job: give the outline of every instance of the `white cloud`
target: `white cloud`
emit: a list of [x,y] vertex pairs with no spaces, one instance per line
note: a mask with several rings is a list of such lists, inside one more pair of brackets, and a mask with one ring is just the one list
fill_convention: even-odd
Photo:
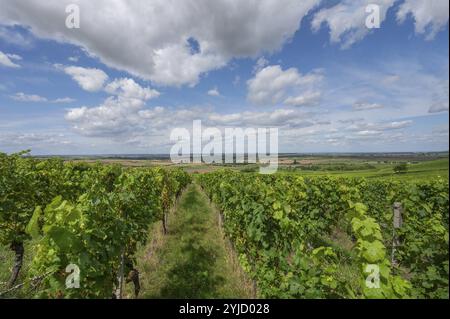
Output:
[[22,60],[22,57],[16,54],[6,54],[10,59],[20,61]]
[[368,4],[375,4],[380,6],[380,23],[385,19],[387,11],[395,2],[395,0],[345,0],[329,8],[322,9],[317,13],[315,15],[312,22],[312,27],[314,31],[318,31],[322,26],[322,24],[327,24],[330,31],[330,39],[332,43],[337,43],[342,42],[342,47],[347,48],[356,42],[364,38],[371,31],[366,26],[366,19],[368,15],[365,10]]
[[408,127],[412,125],[414,121],[408,120],[404,121],[401,121],[391,122],[380,126],[385,130],[394,129],[400,129]]
[[[395,121],[389,122],[379,122],[375,123],[367,122],[363,121],[359,121],[344,128],[350,131],[363,132],[377,132],[403,129],[409,127],[413,124],[412,120]],[[359,133],[363,135],[365,133]]]
[[380,131],[375,131],[365,130],[363,131],[359,131],[355,134],[358,136],[377,136],[382,134],[382,132]]
[[295,128],[310,127],[318,122],[311,120],[312,116],[297,109],[280,109],[264,112],[242,112],[227,114],[218,113],[209,108],[199,107],[184,108],[176,109],[158,106],[151,108],[147,108],[143,100],[126,98],[120,95],[107,98],[100,106],[90,108],[85,106],[69,110],[65,118],[72,126],[76,132],[84,136],[93,137],[102,137],[110,139],[123,141],[138,140],[142,141],[158,135],[160,144],[169,143],[168,137],[170,130],[176,127],[192,128],[192,121],[198,119],[203,121],[204,125],[219,127],[231,126],[244,127],[283,127],[289,130]]
[[[173,86],[180,86],[187,84],[192,87],[198,83],[200,75],[209,71],[223,67],[227,64],[227,59],[219,54],[204,54],[200,53],[192,54],[187,42],[181,45],[172,45],[153,51],[153,66],[152,75],[147,76],[143,74],[136,74],[149,79],[158,84]],[[143,67],[149,68],[144,65]]]
[[289,97],[283,102],[285,105],[292,106],[312,106],[317,105],[317,104],[320,99],[322,95],[321,92],[315,91],[317,92],[311,91],[310,92],[306,92],[302,95],[293,97]]
[[323,80],[323,76],[320,70],[303,75],[295,68],[284,70],[278,65],[274,65],[265,67],[257,72],[254,77],[247,82],[248,88],[248,100],[253,103],[259,105],[275,105],[281,103],[292,106],[312,105],[316,104],[321,95],[319,89],[320,84]]
[[52,103],[57,103],[55,104],[64,103],[72,103],[76,101],[75,99],[67,97],[63,98],[58,98],[52,101]]
[[[365,10],[369,4],[374,4],[379,6],[380,10],[380,24],[385,20],[387,12],[398,1],[394,0],[344,0],[331,7],[322,9],[315,14],[312,23],[312,27],[314,31],[318,31],[324,24],[328,25],[330,34],[330,41],[333,43],[340,43],[344,49],[349,47],[361,40],[372,31],[366,27],[366,21],[368,14]],[[431,39],[447,25],[449,17],[449,0],[402,0],[397,15],[397,19],[399,23],[403,22],[410,13],[415,21],[415,30],[417,34],[422,34],[427,33],[427,39]]]
[[[302,1],[282,0],[158,0],[149,1],[141,0],[80,0],[76,2],[81,8],[82,30],[75,32],[60,25],[66,18],[65,7],[67,2],[56,0],[50,0],[43,2],[39,0],[0,0],[0,23],[11,25],[17,24],[28,26],[35,35],[81,46],[92,55],[97,57],[108,66],[127,71],[131,74],[164,85],[195,85],[203,73],[223,67],[233,58],[254,57],[279,50],[297,31],[304,16],[321,1],[319,0],[306,0]],[[197,49],[193,51],[190,40],[194,39],[199,44]]]
[[440,86],[440,91],[438,88],[438,90],[434,95],[432,104],[428,111],[429,113],[433,113],[448,112],[449,110],[449,83],[448,78],[447,80],[443,80]]
[[421,0],[405,0],[401,5],[397,13],[397,18],[400,23],[404,22],[410,14],[415,20],[415,32],[419,34],[426,34],[426,39],[430,40],[433,39],[438,32],[445,28],[449,20],[449,0],[429,0],[425,1]]
[[16,101],[23,102],[47,102],[48,100],[47,98],[37,95],[31,94],[31,95],[21,92],[15,93],[17,94],[11,96],[12,99]]
[[11,96],[10,96],[13,100],[21,102],[30,102],[39,103],[48,102],[57,104],[66,103],[71,103],[76,101],[75,99],[67,97],[63,98],[58,98],[53,100],[49,100],[48,98],[33,94],[26,94],[22,92],[19,92],[15,94]]
[[312,126],[318,122],[312,120],[311,115],[296,109],[284,108],[286,109],[277,109],[273,111],[259,112],[253,112],[247,111],[238,113],[226,114],[210,113],[208,116],[207,121],[210,125],[223,126],[250,127],[276,127],[283,128],[284,131]]
[[156,90],[149,88],[143,88],[132,79],[130,78],[124,78],[120,79],[117,79],[110,83],[104,88],[106,92],[112,95],[116,95],[120,96],[124,98],[132,99],[136,99],[145,101],[154,98],[159,97],[160,93]]
[[79,57],[77,56],[72,56],[67,59],[71,62],[74,62],[75,63],[79,61]]
[[63,67],[64,72],[72,77],[79,85],[83,89],[90,92],[95,92],[101,90],[104,86],[105,83],[108,79],[108,75],[103,71],[99,69],[93,68],[86,68],[75,66],[69,66],[67,67]]
[[221,96],[221,95],[217,87],[215,87],[213,88],[206,93],[210,96],[218,97]]
[[20,57],[16,55],[8,54],[6,54],[1,51],[0,52],[0,66],[2,66],[14,68],[20,68],[20,65],[17,64],[11,61],[11,59],[14,60],[20,60]]
[[89,108],[85,106],[69,110],[65,117],[73,126],[75,130],[83,135],[90,136],[117,136],[124,135],[130,132],[142,130],[142,120],[143,118],[140,113],[148,100],[159,97],[160,93],[153,89],[142,87],[132,79],[125,78],[115,80],[105,86],[105,92],[112,94],[100,105],[95,107]]
[[384,106],[380,104],[376,103],[368,103],[362,102],[358,102],[353,104],[353,110],[358,111],[363,111],[368,110],[379,109],[384,108]]
[[253,69],[253,73],[257,73],[258,72],[268,65],[269,65],[269,61],[265,58],[264,57],[260,57],[257,61]]
[[112,137],[130,132],[139,130],[139,119],[137,112],[141,109],[143,105],[142,101],[125,99],[118,97],[108,97],[101,105],[92,108],[82,107],[69,110],[65,117],[73,126],[76,131],[81,134],[87,136],[107,136]]

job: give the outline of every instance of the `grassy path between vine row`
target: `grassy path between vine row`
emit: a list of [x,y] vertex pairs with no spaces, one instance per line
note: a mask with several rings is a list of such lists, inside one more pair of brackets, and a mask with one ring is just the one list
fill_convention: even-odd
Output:
[[[210,205],[206,196],[197,185],[193,184],[186,189],[179,200],[173,212],[169,215],[168,234],[163,236],[161,224],[157,223],[150,231],[150,236],[147,246],[139,248],[137,266],[140,272],[141,288],[140,298],[186,298],[190,299],[199,298],[251,298],[251,286],[242,271],[235,257],[226,243],[219,225],[217,211]],[[128,287],[129,293],[132,287]]]

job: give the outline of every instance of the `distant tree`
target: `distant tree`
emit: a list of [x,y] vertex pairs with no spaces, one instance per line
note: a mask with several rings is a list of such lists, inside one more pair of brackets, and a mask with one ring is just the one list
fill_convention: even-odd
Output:
[[407,163],[401,163],[397,165],[393,168],[395,174],[400,174],[405,173],[409,170],[408,169]]
[[297,165],[297,159],[294,159],[294,160],[293,164],[296,165]]

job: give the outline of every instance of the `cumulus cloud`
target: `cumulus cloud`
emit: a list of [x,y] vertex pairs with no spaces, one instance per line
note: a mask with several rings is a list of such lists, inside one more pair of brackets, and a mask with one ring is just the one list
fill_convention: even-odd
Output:
[[242,128],[279,127],[281,132],[290,132],[314,126],[318,123],[311,119],[311,116],[302,112],[298,109],[280,109],[272,111],[262,112],[253,112],[247,111],[228,114],[219,113],[209,108],[199,107],[176,109],[165,107],[157,107],[150,109],[142,110],[137,113],[141,118],[140,123],[141,131],[129,132],[118,137],[130,141],[137,142],[141,144],[148,144],[148,140],[156,139],[160,146],[166,144],[169,146],[173,145],[169,138],[171,130],[177,127],[181,127],[191,130],[193,120],[201,120],[203,128],[210,127],[216,127],[223,131],[225,128],[236,127]]
[[206,93],[210,96],[212,96],[216,97],[221,96],[221,95],[217,87],[215,87],[213,88]]
[[[67,112],[65,117],[77,133],[89,137],[103,137],[127,143],[131,141],[141,141],[156,136],[163,142],[164,136],[169,134],[170,130],[176,127],[192,127],[192,121],[199,119],[203,121],[205,125],[221,127],[229,126],[246,127],[283,127],[288,129],[308,127],[319,123],[311,120],[310,115],[297,109],[279,109],[268,112],[240,112],[229,114],[223,114],[215,112],[210,108],[202,107],[194,107],[177,109],[159,106],[150,108],[146,107],[146,101],[160,95],[157,91],[142,87],[131,79],[117,79],[106,85],[104,91],[111,95],[101,104],[95,107],[84,106],[71,109]],[[310,81],[308,77],[298,76],[297,84]]]
[[[108,66],[129,72],[131,74],[161,85],[195,85],[203,73],[225,66],[232,58],[253,57],[265,52],[273,52],[280,49],[297,31],[304,16],[321,1],[319,0],[292,1],[288,0],[182,0],[155,0],[150,2],[142,0],[100,0],[96,1],[80,0],[76,2],[81,8],[82,29],[78,32],[60,26],[66,17],[65,8],[68,2],[57,0],[42,1],[36,0],[1,0],[0,23],[8,25],[27,25],[35,35],[81,46],[92,55],[97,57]],[[198,44],[194,50],[191,45],[193,41]]]
[[122,98],[133,99],[141,100],[146,101],[153,98],[159,97],[160,93],[156,90],[149,88],[143,88],[132,79],[130,78],[124,78],[120,79],[117,79],[110,83],[105,87],[105,91],[110,94],[113,95],[121,96]]
[[280,103],[291,106],[303,106],[316,104],[321,95],[319,88],[324,76],[320,70],[303,75],[295,68],[284,70],[278,65],[272,66],[268,66],[260,70],[247,82],[248,90],[248,100],[257,105],[275,105]]
[[139,118],[137,112],[143,105],[142,101],[126,99],[119,97],[108,97],[101,105],[91,108],[85,107],[76,108],[69,110],[65,117],[73,126],[74,129],[79,133],[86,136],[97,136],[112,137],[136,130],[139,130]]
[[405,0],[401,5],[397,13],[397,18],[400,23],[403,23],[410,14],[415,22],[415,32],[419,34],[425,34],[427,40],[433,39],[438,32],[445,28],[449,20],[449,0],[429,0],[425,1],[419,0]]
[[132,79],[126,78],[117,79],[107,84],[104,90],[111,95],[100,105],[95,107],[89,108],[85,106],[69,110],[65,117],[73,125],[74,129],[83,135],[90,136],[115,136],[124,134],[132,131],[139,130],[142,123],[140,113],[148,100],[159,97],[160,93],[154,89],[142,87]]
[[21,60],[21,57],[17,55],[11,54],[6,54],[1,51],[0,52],[0,66],[3,66],[13,68],[20,68],[20,65],[17,64],[12,61],[13,60]]
[[99,69],[93,68],[87,68],[75,66],[68,66],[63,68],[64,72],[72,77],[79,85],[83,89],[90,92],[95,92],[101,90],[104,86],[105,83],[108,79],[108,75],[103,71]]

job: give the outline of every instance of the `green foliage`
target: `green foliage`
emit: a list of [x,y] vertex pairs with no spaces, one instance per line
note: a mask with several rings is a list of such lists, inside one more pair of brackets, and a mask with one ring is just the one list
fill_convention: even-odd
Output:
[[[367,215],[367,207],[359,203],[356,204],[350,203],[351,211],[348,213],[351,218],[351,223],[352,229],[357,241],[356,247],[358,251],[358,255],[362,268],[362,287],[363,295],[368,298],[390,298],[409,298],[408,292],[411,287],[409,282],[399,276],[395,276],[391,274],[391,266],[389,261],[386,257],[386,249],[382,241],[383,240],[380,227],[375,220]],[[377,284],[373,286],[366,283],[368,279],[368,267],[375,267]]]
[[[318,177],[304,178],[296,174],[264,175],[223,170],[198,176],[198,181],[209,197],[223,212],[224,230],[236,249],[242,267],[256,281],[259,297],[276,298],[448,298],[449,258],[449,210],[448,181],[440,179],[427,182],[406,182],[344,177]],[[28,278],[44,275],[36,292],[36,297],[57,298],[109,298],[116,287],[122,253],[132,264],[138,243],[146,243],[148,227],[155,221],[161,220],[183,188],[190,182],[190,176],[181,170],[147,169],[126,169],[112,165],[94,165],[65,163],[57,159],[39,161],[28,156],[25,152],[11,155],[0,154],[0,244],[7,246],[22,244],[32,238],[37,243]],[[66,267],[75,263],[80,269],[81,289],[67,289],[65,282],[67,278]],[[325,241],[338,228],[350,241],[351,247],[332,246]],[[403,225],[393,232],[393,202],[401,202],[403,209]],[[355,269],[355,283],[342,276],[342,269]],[[394,251],[395,263],[391,264],[393,234],[401,244]]]
[[[237,250],[243,267],[257,283],[260,297],[277,298],[442,298],[448,297],[448,182],[442,180],[431,183],[413,184],[374,180],[370,182],[364,179],[317,177],[307,179],[294,175],[265,176],[254,174],[243,174],[225,170],[198,176],[199,181],[205,191],[223,212],[225,231]],[[395,252],[399,267],[390,264],[390,248],[392,241],[392,204],[397,201],[404,202],[405,218],[403,227],[397,231],[402,244]],[[344,259],[331,246],[324,246],[323,237],[337,227],[343,227],[353,242],[353,253],[347,253]],[[359,283],[351,285],[340,277],[339,270],[344,264],[357,265],[360,270]],[[374,289],[367,281],[367,266],[377,268],[379,283]]]
[[399,174],[406,173],[408,171],[408,167],[407,163],[401,163],[399,164],[395,166],[394,165],[393,171],[394,169],[394,173]]
[[[66,164],[59,160],[38,161],[20,154],[7,155],[0,153],[0,244],[7,244],[26,241],[32,237],[37,243],[35,253],[28,275],[30,279],[42,276],[36,296],[47,298],[108,298],[112,296],[120,266],[122,253],[125,252],[126,258],[132,260],[138,243],[145,243],[148,229],[151,223],[161,218],[164,209],[168,209],[173,203],[175,198],[190,181],[189,176],[181,170],[145,169],[125,170],[118,166]],[[66,284],[67,275],[66,267],[71,264],[77,265],[80,270],[80,289],[67,289]]]
[[[185,174],[178,171],[168,172],[160,169],[130,170],[123,171],[117,167],[105,167],[90,173],[91,187],[72,204],[58,197],[45,208],[44,215],[43,235],[33,262],[32,275],[40,274],[50,269],[58,270],[43,281],[42,288],[39,293],[39,297],[90,298],[107,298],[111,297],[119,270],[122,252],[124,251],[127,259],[132,260],[138,243],[145,244],[147,237],[147,231],[151,223],[161,218],[162,212],[166,205],[171,205],[176,195],[189,181]],[[65,285],[66,274],[63,269],[70,264],[75,264],[80,268],[81,274],[80,289],[67,289]],[[180,181],[175,180],[174,176],[180,177]]]

